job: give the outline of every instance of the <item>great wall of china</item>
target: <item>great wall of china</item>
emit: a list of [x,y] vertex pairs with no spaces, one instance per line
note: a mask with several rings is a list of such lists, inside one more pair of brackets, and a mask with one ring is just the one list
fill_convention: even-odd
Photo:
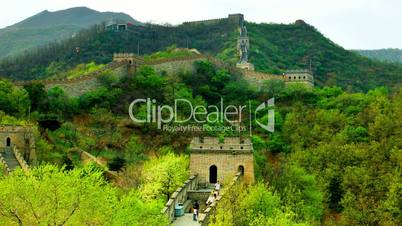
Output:
[[244,24],[244,16],[241,14],[229,14],[227,18],[224,18],[187,22],[182,23],[185,25],[193,25],[217,23],[224,21],[238,24],[239,36],[237,42],[237,48],[239,56],[239,61],[236,66],[228,64],[214,57],[201,54],[195,54],[191,56],[172,58],[160,59],[145,61],[143,58],[132,53],[115,53],[113,56],[113,61],[100,70],[89,73],[70,79],[46,79],[26,81],[18,81],[14,83],[19,86],[34,82],[39,82],[45,85],[45,88],[48,89],[57,86],[63,89],[67,95],[74,97],[79,96],[89,91],[93,91],[102,84],[99,79],[103,76],[111,73],[120,79],[128,74],[127,72],[135,70],[142,65],[150,65],[157,73],[164,74],[175,74],[183,72],[195,72],[194,62],[200,60],[207,60],[213,63],[217,66],[227,69],[231,73],[241,73],[245,79],[252,84],[259,86],[265,81],[270,80],[278,80],[282,81],[286,84],[297,83],[310,87],[314,87],[314,76],[309,70],[297,70],[289,71],[281,75],[277,75],[254,71],[254,65],[248,62],[248,57],[250,46],[246,28]]
[[268,80],[279,80],[283,81],[287,84],[296,82],[298,83],[302,83],[308,86],[313,86],[313,76],[307,71],[290,71],[285,75],[275,75],[236,67],[219,60],[214,57],[200,54],[196,54],[191,56],[145,61],[141,58],[133,54],[124,54],[127,57],[122,57],[123,54],[116,54],[120,57],[115,57],[113,61],[100,70],[69,79],[65,78],[61,79],[48,79],[24,81],[18,81],[14,83],[18,86],[22,86],[34,82],[44,83],[46,90],[56,86],[63,88],[67,95],[74,97],[79,96],[89,91],[93,91],[102,84],[98,79],[110,73],[111,73],[120,78],[127,75],[127,71],[134,70],[142,65],[147,65],[153,68],[157,73],[164,74],[174,74],[188,72],[195,72],[194,62],[202,60],[207,60],[219,67],[225,68],[227,70],[231,73],[241,73],[247,81],[257,86]]
[[[191,152],[190,157],[190,171],[192,176],[172,194],[162,211],[174,225],[208,225],[226,191],[239,182],[254,183],[253,150],[252,142],[248,139],[237,138],[226,138],[222,141],[217,138],[194,138],[190,145]],[[293,70],[281,75],[277,75],[254,71],[254,65],[248,61],[248,57],[250,46],[246,28],[244,24],[244,16],[240,14],[231,14],[226,18],[183,23],[187,25],[208,24],[226,21],[237,24],[239,29],[239,36],[237,42],[237,48],[240,59],[236,65],[229,64],[214,57],[197,53],[190,56],[151,60],[147,60],[132,53],[114,53],[112,62],[99,70],[70,79],[47,79],[27,81],[16,81],[16,86],[22,86],[34,82],[44,83],[46,90],[56,86],[63,89],[67,95],[74,97],[82,95],[88,91],[92,91],[102,85],[101,77],[113,74],[119,79],[129,75],[143,65],[149,66],[162,76],[166,74],[191,73],[196,70],[195,61],[208,60],[218,67],[226,69],[231,74],[241,74],[246,81],[261,88],[264,81],[275,80],[282,81],[286,84],[300,84],[310,87],[314,87],[314,77],[309,70]],[[3,165],[5,172],[9,173],[19,167],[25,171],[29,170],[29,164],[35,164],[36,160],[35,142],[34,142],[31,128],[18,126],[2,125],[0,129],[0,140],[6,140],[4,144],[0,144],[0,165]],[[223,181],[224,188],[219,194],[213,203],[204,205],[197,221],[193,221],[189,212],[191,205],[194,201],[204,203],[212,193],[217,191],[210,186]],[[93,161],[102,166],[97,158],[79,149],[80,157],[83,161]],[[106,175],[109,179],[118,177],[114,172],[108,171]],[[183,213],[178,215],[176,211],[182,209]]]

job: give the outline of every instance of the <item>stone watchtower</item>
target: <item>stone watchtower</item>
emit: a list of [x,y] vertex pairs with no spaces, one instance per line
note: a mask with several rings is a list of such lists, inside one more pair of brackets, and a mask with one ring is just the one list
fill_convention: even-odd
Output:
[[134,66],[138,66],[144,63],[144,59],[132,53],[114,53],[113,56],[113,61],[116,62],[124,62],[128,63],[128,65]]
[[302,84],[308,87],[314,87],[314,77],[311,71],[309,70],[288,70],[284,75],[284,80],[286,85],[293,84]]
[[192,140],[190,147],[191,151],[190,160],[190,173],[193,175],[198,174],[199,180],[201,184],[216,183],[218,180],[223,183],[227,180],[232,178],[236,173],[240,172],[242,173],[244,182],[249,183],[254,183],[253,147],[250,139],[242,139],[238,137],[228,137],[221,141],[219,138],[213,137],[207,137],[201,138],[197,137]]
[[30,164],[35,163],[36,159],[35,145],[33,133],[33,129],[30,127],[10,125],[0,125],[0,153],[6,156],[12,152],[13,147],[17,148],[19,152],[26,162]]

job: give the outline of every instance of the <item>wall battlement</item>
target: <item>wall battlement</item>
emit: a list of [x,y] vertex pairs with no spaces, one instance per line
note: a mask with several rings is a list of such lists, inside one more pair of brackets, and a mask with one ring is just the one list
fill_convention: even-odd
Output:
[[310,70],[305,70],[302,69],[298,70],[290,70],[286,71],[286,72],[283,77],[284,77],[285,84],[293,84],[297,83],[299,84],[303,84],[309,87],[314,87],[314,77]]
[[187,199],[188,199],[188,195],[189,191],[192,191],[197,190],[198,186],[198,175],[192,175],[188,180],[184,182],[184,184],[177,189],[176,190],[170,197],[162,211],[169,219],[172,223],[175,217],[175,207],[180,203],[184,204]]
[[242,14],[229,14],[228,17],[224,18],[211,19],[205,20],[193,21],[189,21],[183,22],[183,25],[192,25],[207,24],[211,24],[218,23],[223,21],[227,21],[235,23],[238,25],[244,24],[243,23],[244,19],[244,15]]
[[23,126],[3,124],[1,125],[0,126],[0,132],[15,133],[32,133],[33,131],[32,127],[28,126]]
[[140,65],[144,63],[144,59],[141,57],[132,53],[114,53],[113,56],[113,62],[125,62],[129,64],[130,65]]
[[238,151],[245,152],[252,152],[253,150],[252,144],[249,138],[242,140],[241,138],[237,137],[227,137],[223,140],[218,139],[220,138],[214,137],[205,137],[203,138],[197,137],[192,140],[192,141],[190,145],[191,152],[201,152],[201,153],[209,151],[213,151],[216,153],[220,152],[222,153]]

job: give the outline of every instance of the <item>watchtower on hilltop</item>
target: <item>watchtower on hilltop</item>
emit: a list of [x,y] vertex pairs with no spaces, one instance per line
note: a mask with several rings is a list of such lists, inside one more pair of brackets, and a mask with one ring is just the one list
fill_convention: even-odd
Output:
[[190,158],[190,173],[193,175],[198,174],[199,178],[201,184],[216,183],[217,181],[224,182],[226,178],[229,179],[233,177],[236,173],[241,172],[245,183],[254,183],[253,151],[253,147],[250,139],[242,139],[238,137],[228,137],[223,140],[215,137],[195,137],[190,144],[191,153]]
[[143,58],[132,53],[114,53],[113,56],[113,61],[116,62],[125,62],[129,64],[130,65],[137,66],[144,63],[144,62]]

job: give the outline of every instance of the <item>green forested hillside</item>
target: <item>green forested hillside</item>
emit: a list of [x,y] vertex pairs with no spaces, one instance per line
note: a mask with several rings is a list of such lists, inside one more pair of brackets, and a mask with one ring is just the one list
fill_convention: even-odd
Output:
[[0,29],[0,58],[10,55],[15,55],[31,48],[36,47],[55,41],[63,40],[68,38],[80,31],[81,29],[88,28],[93,25],[108,21],[112,19],[126,22],[130,22],[136,24],[140,24],[128,15],[123,13],[104,12],[100,12],[84,7],[73,8],[52,12],[46,10],[39,13],[20,22],[2,29]]
[[304,23],[297,23],[288,25],[280,24],[259,24],[249,23],[248,28],[251,45],[251,50],[250,59],[256,65],[256,69],[271,72],[275,72],[282,71],[286,69],[305,68],[309,68],[311,63],[312,70],[315,75],[315,80],[316,84],[321,86],[328,85],[338,85],[349,90],[362,91],[366,91],[380,85],[393,86],[402,82],[402,66],[397,64],[383,63],[368,59],[350,51],[344,49],[326,38],[313,27]]
[[[17,57],[4,59],[0,64],[0,75],[9,77],[13,79],[30,79],[51,76],[46,73],[46,68],[51,64],[61,70],[74,66],[79,63],[95,61],[97,63],[106,63],[110,61],[114,52],[138,52],[142,55],[158,51],[174,44],[178,47],[185,47],[196,48],[203,53],[215,55],[222,59],[234,64],[237,58],[236,44],[237,30],[235,25],[223,21],[215,24],[164,26],[149,24],[145,26],[135,26],[124,32],[115,32],[105,31],[103,26],[97,26],[82,32],[74,38],[69,39],[57,44],[52,44]],[[277,73],[281,73],[288,69],[307,68],[311,67],[316,77],[316,84],[320,86],[329,85],[338,85],[348,90],[359,91],[366,91],[377,86],[384,85],[390,87],[400,86],[402,78],[402,65],[380,62],[368,59],[356,53],[344,49],[326,38],[313,27],[304,23],[286,24],[263,24],[247,23],[251,46],[250,61],[255,64],[256,70]],[[80,50],[79,55],[75,51],[77,46]]]
[[[7,177],[0,174],[0,196],[4,206],[0,221],[4,225],[18,223],[18,219],[30,223],[40,221],[63,222],[66,218],[64,213],[76,208],[67,221],[73,225],[81,219],[84,223],[113,224],[121,225],[130,224],[164,225],[166,220],[160,212],[169,195],[186,180],[188,165],[188,144],[192,136],[199,136],[200,132],[171,132],[158,130],[156,123],[138,124],[128,120],[127,107],[133,99],[148,97],[156,99],[157,103],[173,103],[175,99],[184,98],[195,104],[205,106],[218,104],[223,97],[225,104],[243,105],[249,101],[253,109],[270,97],[275,97],[275,133],[270,133],[251,122],[253,126],[254,167],[257,184],[249,186],[235,186],[221,201],[211,225],[367,225],[400,225],[402,221],[401,213],[402,193],[402,119],[402,89],[392,93],[382,86],[366,93],[348,93],[337,87],[329,87],[310,89],[303,86],[286,86],[282,81],[269,81],[259,90],[245,82],[238,74],[233,74],[206,61],[195,63],[195,73],[160,76],[151,67],[143,66],[134,74],[128,76],[121,81],[104,79],[99,89],[70,99],[61,88],[55,87],[46,91],[43,84],[35,83],[18,88],[8,81],[0,80],[0,124],[25,124],[29,120],[40,132],[35,135],[38,160],[43,164],[64,165],[66,170],[45,166],[38,167],[25,177],[20,171]],[[101,169],[83,167],[76,149],[85,150],[105,161],[108,169],[118,170],[122,180],[114,186],[100,179]],[[56,115],[61,121],[53,129],[39,123],[43,115]],[[237,136],[237,131],[206,131],[200,135],[223,137]],[[249,113],[263,123],[268,118],[265,114],[257,115],[246,110],[243,123],[248,126]],[[145,108],[139,107],[133,110],[138,117],[146,117]],[[179,105],[179,117],[188,114],[188,108]],[[53,202],[56,198],[65,204],[53,209]],[[78,178],[82,178],[85,189],[78,189]],[[204,126],[223,126],[223,122],[214,122]],[[85,195],[86,199],[77,203],[73,201]],[[24,211],[27,207],[26,202],[30,203],[29,208],[35,211]],[[103,213],[112,213],[112,217],[105,218]],[[24,185],[22,190],[15,189],[20,185]],[[102,205],[90,205],[99,201]],[[12,217],[17,211],[19,218]],[[34,212],[42,212],[38,217]]]
[[[169,27],[149,24],[145,26],[134,26],[123,32],[106,31],[103,25],[94,26],[90,29],[83,31],[74,38],[71,38],[60,43],[54,43],[27,53],[18,57],[11,57],[3,60],[0,64],[0,75],[7,76],[13,79],[29,80],[30,79],[50,76],[47,72],[47,68],[51,64],[61,70],[67,69],[74,66],[79,63],[94,61],[97,63],[106,63],[112,61],[112,54],[118,52],[138,52],[142,55],[156,52],[174,44],[178,47],[184,47],[188,46],[197,49],[206,54],[210,54],[215,55],[224,50],[230,48],[235,49],[236,41],[236,25],[222,22],[214,25],[208,25]],[[79,53],[76,52],[76,48],[80,49]]]

